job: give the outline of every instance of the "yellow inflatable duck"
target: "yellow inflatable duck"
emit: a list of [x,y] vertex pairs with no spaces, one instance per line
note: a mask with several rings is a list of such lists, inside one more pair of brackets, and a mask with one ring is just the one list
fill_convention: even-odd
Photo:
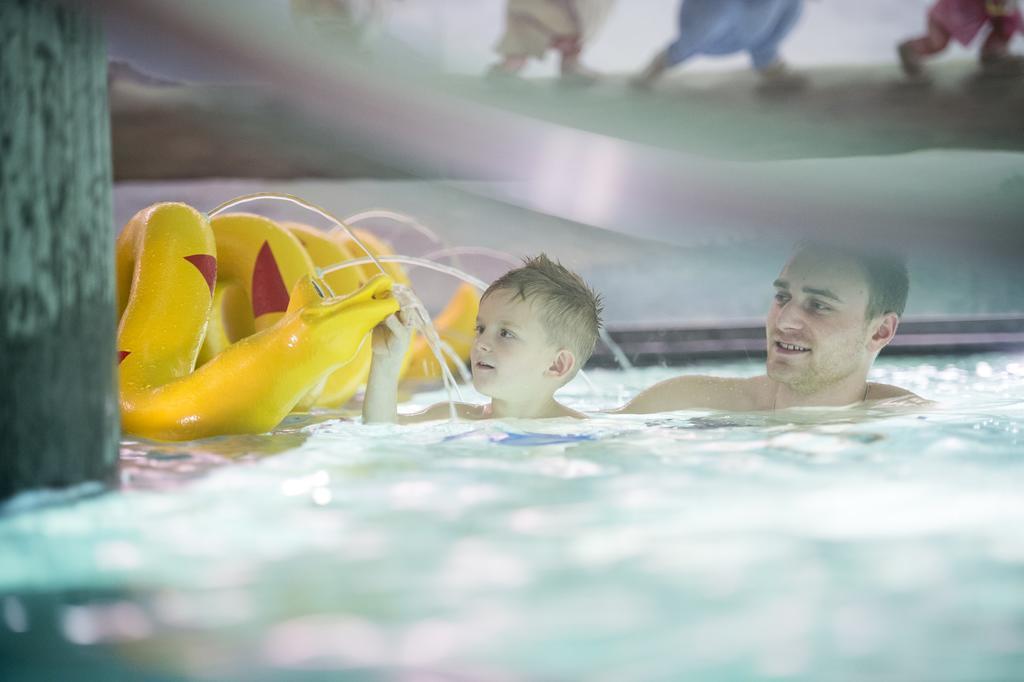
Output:
[[[365,383],[368,377],[372,360],[372,352],[369,344],[365,344],[350,363],[331,374],[320,388],[318,394],[300,404],[300,408],[316,407],[327,408],[340,407],[350,400]],[[293,222],[283,224],[298,240],[308,253],[316,267],[325,268],[364,256],[363,249],[345,235],[324,232],[308,225]],[[340,294],[355,290],[379,272],[372,264],[333,270],[323,277],[333,292]],[[354,230],[355,234],[374,257],[391,254],[390,247],[361,230]],[[387,263],[382,265],[386,273],[398,284],[410,285],[409,279],[402,269],[395,264]],[[403,365],[403,373],[408,364],[407,359]]]
[[[328,297],[326,284],[318,282],[307,272],[300,274],[290,294],[264,285],[255,274],[241,279],[247,281],[254,326],[263,328],[227,346],[194,369],[209,324],[218,280],[218,253],[215,233],[206,217],[185,204],[163,203],[144,209],[129,222],[117,241],[117,273],[120,316],[118,338],[122,425],[125,432],[154,439],[185,440],[223,434],[264,432],[273,428],[308,394],[357,355],[372,328],[399,308],[391,294],[392,278],[380,273],[349,295]],[[264,262],[263,271],[292,272],[280,265],[272,248],[259,247],[253,262]]]
[[[365,384],[373,355],[368,340],[373,327],[399,308],[390,290],[394,282],[408,286],[410,281],[399,264],[383,263],[384,274],[371,264],[330,270],[321,280],[317,271],[364,256],[363,248],[345,233],[323,231],[300,223],[279,223],[251,213],[224,213],[211,219],[183,203],[159,203],[142,210],[131,219],[117,239],[116,256],[119,323],[118,346],[123,431],[152,439],[185,440],[225,434],[265,432],[275,427],[289,412],[342,406]],[[434,323],[441,338],[465,362],[473,339],[479,295],[470,285],[462,285]],[[415,339],[403,365],[403,378],[421,381],[440,379],[441,367],[422,338]],[[352,231],[375,258],[392,254],[390,246],[366,231]]]

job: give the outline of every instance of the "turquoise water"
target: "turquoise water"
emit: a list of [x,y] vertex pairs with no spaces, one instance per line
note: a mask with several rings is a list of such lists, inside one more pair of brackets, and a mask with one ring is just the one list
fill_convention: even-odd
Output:
[[[124,442],[121,491],[40,505],[40,498],[21,498],[0,519],[0,661],[22,679],[196,679],[603,680],[743,679],[880,680],[1012,680],[1024,669],[1024,354],[880,360],[871,379],[896,383],[942,403],[936,410],[898,413],[836,411],[746,415],[692,412],[565,421],[369,427],[329,417],[293,419],[272,436],[225,438],[181,445]],[[617,405],[640,388],[685,370],[657,368],[626,372],[594,371],[561,394],[566,403],[586,410]],[[698,371],[739,376],[760,373],[759,362],[704,365]],[[442,397],[436,393],[417,397],[419,405]]]

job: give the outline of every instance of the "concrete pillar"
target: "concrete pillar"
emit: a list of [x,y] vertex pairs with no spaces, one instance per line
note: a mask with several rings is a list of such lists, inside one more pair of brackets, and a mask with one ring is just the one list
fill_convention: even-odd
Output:
[[47,0],[1,0],[0,5],[0,343],[0,500],[24,489],[70,485],[88,480],[108,480],[116,465],[119,431],[115,354],[115,324],[111,163],[105,44],[98,19],[73,4]]

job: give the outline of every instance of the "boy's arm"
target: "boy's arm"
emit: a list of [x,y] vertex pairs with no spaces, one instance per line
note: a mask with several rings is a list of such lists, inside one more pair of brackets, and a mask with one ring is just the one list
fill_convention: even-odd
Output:
[[397,390],[402,361],[410,343],[411,331],[402,312],[390,316],[372,331],[372,348],[373,356],[362,408],[363,423],[397,423]]

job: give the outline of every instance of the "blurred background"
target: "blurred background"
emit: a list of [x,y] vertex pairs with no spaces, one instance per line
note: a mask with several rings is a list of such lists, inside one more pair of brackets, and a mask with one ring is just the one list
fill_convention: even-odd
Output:
[[[580,271],[606,297],[608,328],[643,361],[683,361],[701,354],[756,354],[762,347],[760,326],[773,280],[795,241],[808,237],[896,247],[909,254],[913,287],[898,352],[956,348],[972,350],[1024,340],[1019,268],[1024,211],[1024,88],[1020,79],[986,79],[976,67],[977,46],[952,46],[930,64],[931,85],[909,84],[899,69],[895,46],[924,31],[928,0],[805,3],[804,15],[780,51],[792,68],[808,79],[808,88],[788,93],[764,93],[744,56],[692,59],[645,93],[627,83],[676,33],[677,0],[618,1],[581,56],[602,77],[589,88],[567,87],[557,79],[557,55],[531,61],[517,79],[484,79],[506,23],[502,0],[353,0],[345,26],[319,24],[284,0],[240,2],[102,2],[110,45],[116,215],[118,225],[154,200],[183,200],[207,211],[230,196],[256,191],[286,191],[315,201],[345,217],[374,207],[398,211],[430,228],[434,241],[390,219],[365,223],[410,256],[448,247],[483,247],[516,257],[545,251]],[[435,310],[450,296],[454,282],[416,271],[417,290]],[[486,281],[508,269],[508,259],[462,256],[457,265]],[[280,217],[306,217],[270,204],[252,209]]]
[[[505,0],[355,0],[351,4],[359,16],[368,18],[367,41],[390,40],[447,72],[478,75],[495,58],[494,47],[504,30]],[[787,42],[784,53],[789,61],[800,66],[893,64],[896,43],[924,31],[926,11],[933,4],[928,0],[861,0],[854,2],[835,0],[813,0],[806,3],[803,18]],[[678,0],[637,0],[614,4],[607,21],[586,51],[586,60],[594,69],[618,75],[642,68],[655,51],[675,37]],[[232,73],[222,65],[191,59],[112,20],[107,27],[112,58],[126,59],[157,75],[198,81],[228,80]],[[687,70],[727,70],[745,67],[745,56],[718,58],[696,58]],[[285,27],[292,22],[288,0],[252,0],[274,14]],[[543,61],[530,64],[526,76],[553,76],[557,70],[554,52]],[[965,59],[973,52],[955,43],[939,59],[947,62]],[[1013,44],[1020,49],[1022,39],[1018,34]]]
[[[314,21],[283,0],[91,0],[107,28],[116,224],[158,201],[184,201],[205,212],[235,196],[270,191],[300,196],[388,240],[399,253],[443,259],[486,281],[520,257],[544,251],[578,271],[604,296],[609,333],[634,364],[691,366],[595,372],[563,389],[571,404],[604,409],[671,375],[751,376],[763,372],[764,318],[775,278],[796,240],[809,238],[905,251],[910,259],[911,293],[906,318],[870,377],[942,402],[935,410],[838,416],[702,413],[599,417],[584,423],[364,425],[328,414],[291,415],[271,434],[227,436],[182,443],[121,439],[118,492],[41,493],[0,515],[0,680],[541,680],[782,679],[1017,680],[1024,666],[1022,473],[1024,306],[1024,81],[981,73],[975,43],[929,62],[930,84],[907,82],[895,46],[925,29],[925,0],[812,0],[781,52],[807,81],[802,90],[765,91],[743,57],[694,60],[642,93],[627,82],[675,34],[675,0],[618,0],[581,59],[601,75],[589,88],[561,81],[555,56],[529,64],[519,78],[485,78],[505,22],[500,0],[351,0],[345,21]],[[455,280],[412,270],[415,289],[435,312],[453,295]],[[330,223],[293,206],[262,201],[241,208],[328,228]],[[591,362],[614,367],[610,349],[601,346]],[[441,390],[414,396],[425,405],[445,398]],[[52,404],[71,405],[62,382]],[[54,420],[40,420],[31,428],[53,433]]]

